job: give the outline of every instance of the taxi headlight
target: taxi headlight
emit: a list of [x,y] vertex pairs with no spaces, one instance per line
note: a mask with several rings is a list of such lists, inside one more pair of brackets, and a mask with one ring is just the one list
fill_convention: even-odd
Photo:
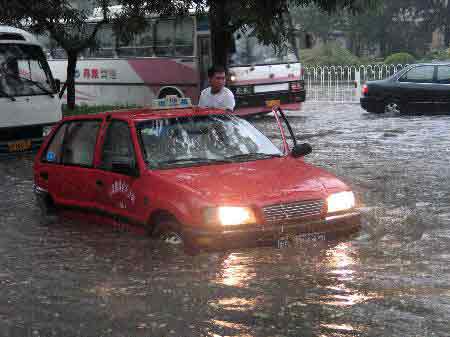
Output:
[[328,213],[332,213],[347,210],[352,208],[355,207],[355,198],[353,192],[349,191],[345,192],[341,192],[332,194],[327,198],[327,209]]
[[224,226],[232,226],[239,225],[252,224],[256,223],[256,218],[254,212],[251,208],[247,207],[242,207],[225,206],[205,210],[205,219],[207,223],[211,223],[218,224]]

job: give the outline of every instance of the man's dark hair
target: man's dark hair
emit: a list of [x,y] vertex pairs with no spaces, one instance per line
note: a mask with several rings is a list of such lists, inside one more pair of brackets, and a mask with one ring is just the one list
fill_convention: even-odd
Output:
[[219,73],[226,72],[226,70],[224,66],[218,65],[212,65],[208,70],[208,76],[209,78],[213,77],[216,73]]

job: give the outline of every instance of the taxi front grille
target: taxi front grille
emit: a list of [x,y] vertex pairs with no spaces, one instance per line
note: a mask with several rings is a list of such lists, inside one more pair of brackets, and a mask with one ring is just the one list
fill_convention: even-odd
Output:
[[317,216],[321,214],[321,211],[324,205],[324,200],[309,200],[311,201],[292,202],[294,203],[271,205],[263,208],[263,212],[267,223],[275,223],[285,221],[290,221],[300,219],[304,217]]

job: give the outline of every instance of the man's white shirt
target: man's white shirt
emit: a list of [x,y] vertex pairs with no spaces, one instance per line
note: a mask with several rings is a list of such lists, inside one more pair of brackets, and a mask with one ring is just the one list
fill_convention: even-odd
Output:
[[228,88],[224,87],[218,93],[212,94],[210,86],[202,91],[200,97],[198,107],[207,107],[214,108],[225,109],[233,111],[235,106],[235,101],[233,93]]

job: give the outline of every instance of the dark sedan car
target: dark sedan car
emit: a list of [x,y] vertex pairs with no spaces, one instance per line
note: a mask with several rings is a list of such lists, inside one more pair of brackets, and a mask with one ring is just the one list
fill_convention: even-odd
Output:
[[384,80],[367,82],[363,87],[362,97],[360,100],[362,108],[369,112],[381,113],[385,112],[400,113],[450,113],[450,63],[434,63],[430,64],[416,64],[409,66],[390,77]]

